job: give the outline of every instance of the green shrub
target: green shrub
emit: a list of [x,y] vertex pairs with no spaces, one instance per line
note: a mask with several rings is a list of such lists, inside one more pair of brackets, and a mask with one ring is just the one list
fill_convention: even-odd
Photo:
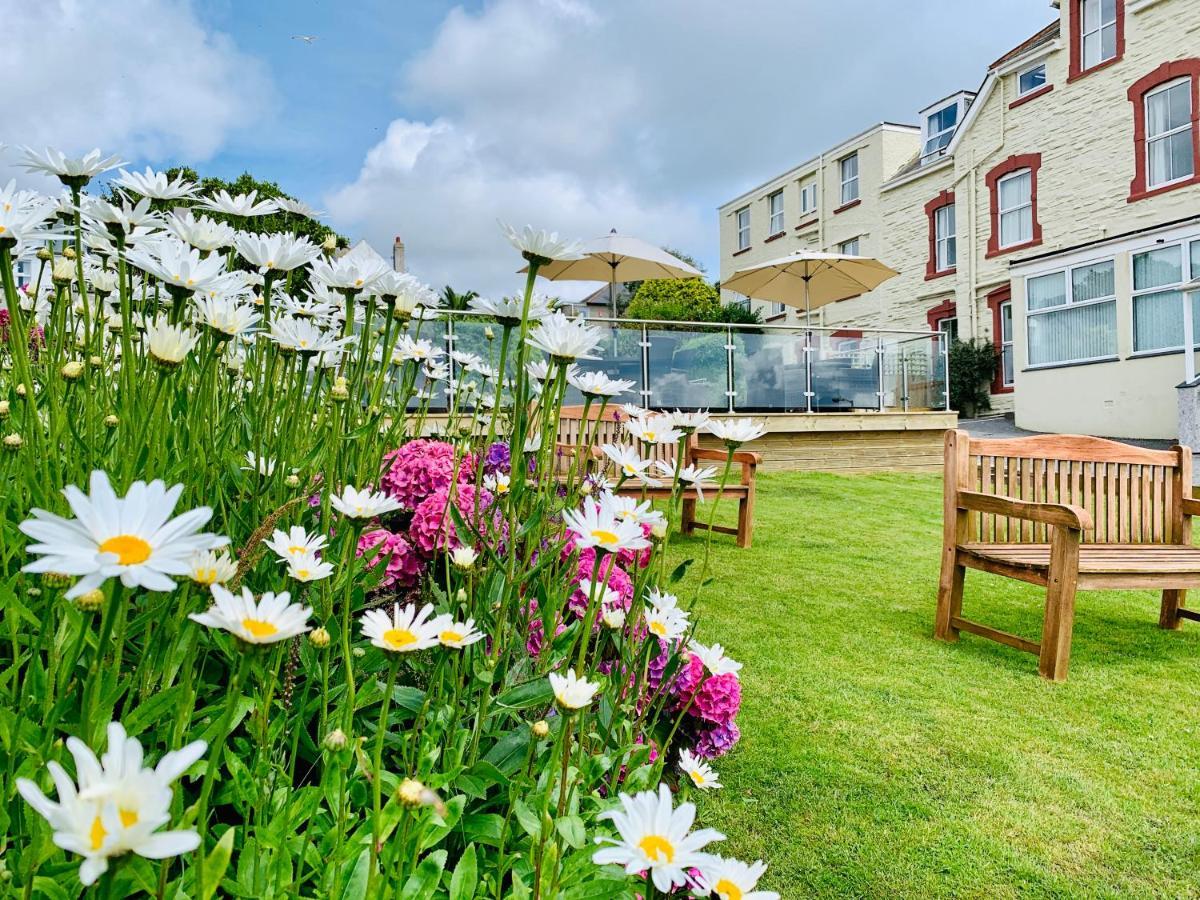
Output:
[[952,341],[949,351],[950,388],[950,403],[952,408],[968,418],[980,412],[990,410],[990,386],[994,378],[998,359],[994,345],[990,342],[979,338],[966,341]]

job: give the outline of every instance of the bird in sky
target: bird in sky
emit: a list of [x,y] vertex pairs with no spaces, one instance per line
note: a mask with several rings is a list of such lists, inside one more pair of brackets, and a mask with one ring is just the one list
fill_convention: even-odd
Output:
[[318,38],[316,35],[292,35],[291,39],[301,41],[311,46]]

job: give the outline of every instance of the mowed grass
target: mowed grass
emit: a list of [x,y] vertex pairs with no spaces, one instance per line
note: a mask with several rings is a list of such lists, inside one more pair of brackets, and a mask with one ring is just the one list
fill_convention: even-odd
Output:
[[[931,638],[940,551],[941,481],[935,476],[885,475],[866,477],[787,473],[761,475],[753,549],[739,550],[726,535],[713,538],[712,582],[697,603],[700,640],[722,642],[743,667],[742,743],[717,765],[725,789],[701,797],[701,820],[727,833],[721,852],[771,863],[763,885],[791,897],[1200,897],[1200,623],[1170,633],[1157,628],[1158,595],[1146,591],[1079,594],[1070,677],[1064,685],[1039,678],[1036,657],[966,634],[956,645]],[[1040,634],[1043,592],[1030,586],[968,570],[963,614],[1036,640]],[[679,557],[703,556],[703,538],[697,536],[674,544]]]

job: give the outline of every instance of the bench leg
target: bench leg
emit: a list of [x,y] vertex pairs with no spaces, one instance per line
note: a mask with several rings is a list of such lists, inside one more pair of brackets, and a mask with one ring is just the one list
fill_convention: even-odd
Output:
[[737,534],[736,538],[737,546],[741,548],[750,548],[752,539],[753,497],[750,495],[739,500]]
[[1186,606],[1186,590],[1163,590],[1162,595],[1159,624],[1160,628],[1171,630],[1179,630],[1183,624],[1178,611]]
[[684,498],[682,502],[680,529],[682,534],[689,535],[694,533],[696,504],[696,500]]
[[952,619],[960,616],[961,612],[965,575],[965,567],[958,562],[957,551],[952,547],[946,547],[943,552],[942,568],[939,584],[937,608],[935,622],[935,638],[946,641],[958,641],[959,630],[951,625]]
[[1049,574],[1044,621],[1039,658],[1039,671],[1042,676],[1053,681],[1065,681],[1067,677],[1072,638],[1076,581],[1075,577],[1065,577],[1052,568]]

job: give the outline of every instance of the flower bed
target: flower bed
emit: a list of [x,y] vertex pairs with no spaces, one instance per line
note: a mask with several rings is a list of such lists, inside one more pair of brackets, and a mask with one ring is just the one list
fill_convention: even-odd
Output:
[[[727,898],[776,896],[753,890],[764,868],[719,856],[720,833],[694,825],[688,792],[720,787],[711,762],[738,742],[739,664],[693,638],[692,604],[709,566],[666,568],[671,522],[679,514],[681,487],[715,480],[716,470],[662,471],[673,497],[661,510],[609,490],[649,480],[649,444],[684,440],[706,417],[629,411],[628,445],[604,450],[618,465],[614,485],[590,462],[553,446],[567,383],[601,406],[632,385],[572,368],[602,337],[532,293],[538,267],[579,253],[575,246],[531,229],[508,235],[530,267],[523,295],[475,304],[490,317],[486,354],[444,351],[421,332],[438,317],[434,293],[356,252],[341,256],[286,231],[255,233],[258,216],[313,214],[291,198],[198,197],[195,186],[157,173],[121,173],[107,201],[83,189],[117,162],[94,154],[79,160],[28,152],[27,166],[58,175],[70,194],[64,202],[8,187],[0,193],[0,271],[5,293],[0,380],[4,522],[0,555],[5,754],[5,872],[17,891],[68,897],[93,884],[102,896],[590,897],[693,892]],[[41,271],[31,291],[13,283],[13,257],[37,254]],[[731,451],[757,432],[750,422],[713,426]],[[436,397],[450,406],[444,432],[430,436],[427,414]]]

